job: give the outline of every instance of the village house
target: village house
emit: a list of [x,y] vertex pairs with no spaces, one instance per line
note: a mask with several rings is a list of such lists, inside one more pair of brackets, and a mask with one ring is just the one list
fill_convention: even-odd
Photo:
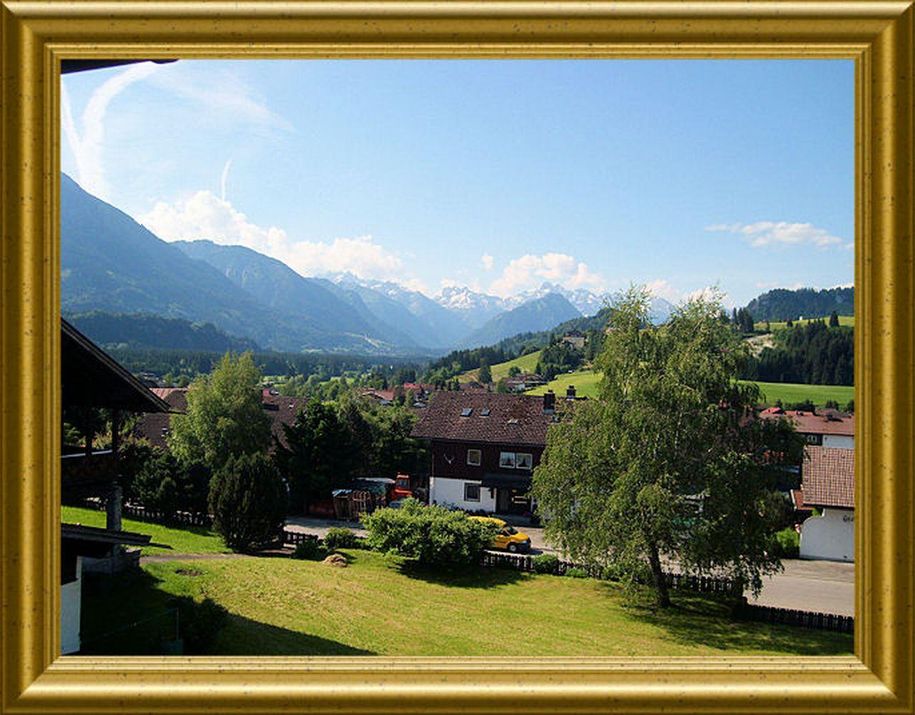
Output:
[[577,330],[573,330],[564,334],[560,341],[567,344],[577,350],[583,350],[586,342],[586,338],[584,334]]
[[787,418],[794,424],[796,431],[804,436],[808,445],[849,449],[854,449],[855,419],[854,414],[844,413],[834,409],[820,410],[815,412],[800,410],[785,410],[779,407],[772,407],[762,411],[761,418]]
[[802,469],[802,484],[803,506],[819,508],[821,515],[808,517],[803,523],[800,538],[800,558],[854,562],[854,494],[855,488],[854,465],[854,450],[834,447],[807,446]]
[[546,382],[541,375],[534,373],[522,373],[505,379],[506,388],[511,392],[522,392],[544,384]]
[[529,496],[533,470],[539,463],[545,446],[548,427],[558,419],[555,395],[551,391],[542,397],[472,391],[434,393],[412,432],[412,436],[431,442],[431,461],[429,479],[429,498],[431,503],[457,507],[468,511],[502,514],[531,515],[534,506]]
[[789,418],[799,434],[803,435],[807,444],[803,462],[800,466],[802,488],[790,491],[792,502],[798,514],[811,514],[814,507],[822,512],[819,516],[806,516],[801,527],[800,558],[846,561],[854,561],[854,445],[855,415],[831,409],[818,411],[790,410],[774,407],[762,411],[761,416],[768,419]]
[[85,570],[98,570],[113,573],[137,567],[140,550],[125,551],[126,546],[141,546],[150,542],[150,535],[122,531],[121,517],[122,493],[118,481],[118,465],[121,421],[125,413],[149,413],[163,416],[170,407],[155,395],[139,380],[66,321],[61,320],[61,360],[62,404],[65,415],[100,409],[109,409],[111,417],[111,448],[104,450],[93,449],[91,432],[84,433],[82,444],[64,444],[62,448],[61,477],[61,494],[64,502],[77,502],[90,497],[102,498],[106,505],[106,528],[67,523],[61,524],[61,649],[62,654],[78,652],[81,648],[80,629],[82,598],[82,575]]

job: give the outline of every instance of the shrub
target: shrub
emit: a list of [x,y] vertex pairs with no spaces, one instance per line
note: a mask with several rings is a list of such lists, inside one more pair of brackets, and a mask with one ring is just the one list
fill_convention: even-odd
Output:
[[571,567],[566,570],[564,575],[568,577],[575,578],[587,578],[588,574],[583,568],[577,567]]
[[384,508],[363,516],[362,521],[369,533],[366,543],[374,549],[414,559],[423,564],[468,564],[476,563],[483,549],[489,545],[496,533],[496,528],[493,524],[470,519],[462,512],[449,510],[440,506],[425,506],[414,499],[406,499],[399,509]]
[[339,527],[333,527],[328,530],[323,540],[324,545],[328,551],[332,551],[342,548],[355,548],[359,546],[359,538],[352,530]]
[[178,628],[181,637],[184,641],[184,653],[190,655],[206,653],[221,629],[228,623],[228,612],[223,606],[208,598],[199,603],[189,596],[180,596],[173,599],[170,604],[177,610]]
[[559,570],[559,557],[553,554],[542,554],[534,556],[532,560],[534,571],[541,574],[558,574]]
[[777,532],[775,536],[778,546],[778,555],[783,558],[797,558],[799,555],[799,543],[800,537],[797,531],[792,527],[788,527]]
[[308,539],[298,543],[293,551],[292,558],[300,560],[322,560],[326,555],[326,550],[322,548],[317,539]]
[[284,522],[286,501],[286,492],[281,478],[267,457],[261,454],[231,456],[214,476],[211,485],[209,498],[214,530],[222,536],[227,546],[236,551],[252,551],[271,543],[277,536]]

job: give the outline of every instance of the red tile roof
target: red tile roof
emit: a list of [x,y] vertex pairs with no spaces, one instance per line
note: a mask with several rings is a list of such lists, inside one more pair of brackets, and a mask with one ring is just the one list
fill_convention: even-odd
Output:
[[855,436],[855,415],[831,410],[826,410],[816,413],[812,413],[808,411],[784,410],[778,407],[770,407],[760,413],[761,417],[768,418],[788,417],[794,424],[797,431],[806,434],[842,435]]
[[803,500],[804,506],[813,506],[854,508],[854,491],[855,487],[854,468],[854,450],[850,449],[809,446],[805,448],[805,455],[802,467],[802,480]]
[[[412,436],[426,439],[521,445],[545,446],[548,426],[554,421],[554,415],[543,413],[543,397],[472,391],[441,391],[433,394],[412,431]],[[462,411],[470,409],[470,414],[462,417]],[[488,415],[482,414],[486,408],[490,411]]]

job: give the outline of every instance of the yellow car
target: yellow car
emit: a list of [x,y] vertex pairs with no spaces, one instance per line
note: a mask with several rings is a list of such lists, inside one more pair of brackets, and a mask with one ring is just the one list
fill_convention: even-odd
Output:
[[481,522],[494,524],[499,530],[489,547],[493,549],[506,550],[512,553],[526,552],[530,550],[531,544],[530,538],[527,534],[518,531],[501,519],[490,517],[472,516],[468,518]]

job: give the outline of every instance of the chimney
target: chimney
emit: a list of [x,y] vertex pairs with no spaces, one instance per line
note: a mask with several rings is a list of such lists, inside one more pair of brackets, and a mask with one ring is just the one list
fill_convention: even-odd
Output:
[[543,398],[543,412],[546,414],[552,414],[555,409],[555,395],[552,390],[549,390],[544,393]]
[[576,390],[574,385],[568,385],[566,392],[566,400],[576,400]]

